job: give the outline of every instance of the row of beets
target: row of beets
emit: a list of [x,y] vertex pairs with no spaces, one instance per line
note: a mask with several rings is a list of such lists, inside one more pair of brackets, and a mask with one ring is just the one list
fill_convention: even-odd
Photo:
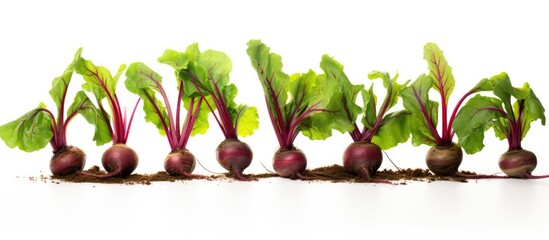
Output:
[[[372,85],[367,90],[363,84],[353,85],[343,71],[343,65],[328,55],[323,56],[320,65],[323,75],[311,71],[290,75],[282,72],[282,59],[259,40],[250,40],[247,53],[263,87],[268,113],[280,147],[273,157],[273,168],[281,177],[302,178],[307,164],[305,153],[294,147],[294,139],[301,133],[313,140],[329,138],[334,130],[349,134],[353,141],[343,153],[343,164],[346,170],[373,182],[384,182],[374,177],[382,162],[382,151],[408,141],[411,135],[414,147],[423,144],[431,146],[426,159],[428,168],[437,175],[455,175],[472,178],[502,177],[483,175],[466,175],[458,171],[463,156],[462,149],[471,155],[483,149],[484,132],[491,128],[499,138],[508,140],[509,150],[500,157],[499,166],[509,177],[536,178],[549,176],[531,176],[538,160],[533,153],[522,149],[521,142],[533,121],[538,120],[545,124],[544,108],[527,83],[521,88],[514,88],[505,72],[482,80],[462,97],[450,114],[448,101],[455,84],[451,69],[436,43],[427,43],[424,48],[424,58],[428,64],[428,74],[422,74],[413,82],[397,83],[398,75],[392,78],[387,72],[373,71],[367,77],[372,80],[381,79],[386,90],[385,99],[379,104]],[[143,63],[135,62],[128,67],[121,65],[114,77],[107,69],[81,57],[81,49],[78,50],[73,61],[61,76],[54,78],[50,94],[57,107],[56,115],[42,103],[16,120],[0,126],[0,136],[8,146],[30,152],[44,148],[50,142],[54,155],[49,163],[53,175],[86,174],[101,178],[126,177],[134,171],[138,163],[138,156],[126,143],[135,111],[142,100],[146,121],[155,125],[161,134],[166,136],[172,150],[163,162],[167,174],[196,178],[203,176],[192,174],[196,160],[186,147],[189,138],[196,134],[204,134],[209,127],[208,117],[211,113],[226,139],[215,149],[218,162],[238,180],[250,180],[241,173],[251,164],[253,154],[248,145],[237,138],[252,135],[259,125],[257,108],[234,103],[238,88],[228,81],[232,63],[226,54],[215,50],[200,51],[197,44],[192,44],[183,52],[167,50],[157,60],[174,68],[178,92],[175,102],[170,102],[162,83],[162,77]],[[98,146],[112,141],[113,145],[102,155],[102,163],[108,175],[95,175],[84,172],[85,156],[83,151],[67,144],[66,135],[67,125],[78,114],[95,126],[94,140]],[[129,117],[121,109],[116,92],[116,85],[125,70],[125,87],[139,97]],[[84,83],[67,110],[65,105],[68,88],[74,71],[82,76]],[[429,98],[429,92],[433,89],[440,94],[440,105]],[[389,112],[399,101],[401,97],[405,110]],[[439,107],[442,129],[438,132]],[[455,134],[459,143],[452,142]],[[87,95],[93,95],[95,103]]]

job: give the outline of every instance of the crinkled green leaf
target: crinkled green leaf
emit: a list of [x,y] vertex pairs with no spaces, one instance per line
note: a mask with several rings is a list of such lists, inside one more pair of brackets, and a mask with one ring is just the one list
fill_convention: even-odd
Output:
[[334,91],[341,91],[341,97],[332,97],[333,101],[340,104],[335,106],[338,108],[342,108],[336,116],[343,118],[347,118],[350,123],[354,124],[359,114],[363,112],[362,108],[356,104],[356,100],[358,95],[360,91],[364,89],[364,85],[361,84],[355,85],[352,84],[344,72],[344,68],[342,64],[338,62],[333,58],[327,55],[323,55],[321,60],[320,66],[323,70],[325,74],[327,81],[333,81],[337,82],[339,86],[334,89]]
[[250,107],[241,104],[237,108],[237,116],[233,117],[236,121],[236,127],[238,136],[244,137],[252,135],[259,126],[259,122],[258,120],[259,116],[256,107]]
[[[274,111],[273,101],[277,101],[280,106],[285,106],[287,103],[287,94],[289,87],[289,76],[282,71],[283,64],[281,58],[278,54],[270,52],[270,48],[268,47],[259,40],[250,40],[248,43],[247,53],[249,56],[253,67],[256,71],[265,93],[267,99],[269,99],[267,102],[269,108]],[[283,112],[282,114],[286,116],[287,114]]]
[[428,62],[429,76],[432,82],[432,86],[435,90],[444,95],[444,101],[448,102],[449,97],[452,93],[455,85],[454,77],[452,73],[452,68],[448,64],[443,54],[439,47],[434,43],[427,43],[424,47],[424,59]]
[[82,48],[79,48],[75,54],[73,60],[66,69],[61,76],[56,77],[52,82],[52,87],[49,93],[54,101],[57,107],[60,111],[62,110],[63,102],[65,98],[73,73],[81,57]]
[[[237,118],[242,110],[234,101],[238,91],[236,85],[229,83],[229,75],[232,69],[232,63],[229,57],[223,52],[212,50],[207,50],[201,53],[198,46],[199,45],[195,43],[186,48],[185,54],[189,60],[186,68],[177,70],[179,71],[179,76],[184,82],[186,95],[191,96],[202,96],[211,98],[212,101],[206,103],[211,103],[208,109],[214,114],[216,114],[223,132],[229,137],[236,137],[239,131],[238,126],[248,128],[241,131],[246,134],[254,132],[249,128],[253,125],[243,124],[239,124]],[[230,119],[223,117],[227,114]]]
[[529,95],[525,98],[524,102],[525,108],[523,120],[523,127],[522,138],[523,140],[530,128],[531,123],[539,119],[542,125],[546,125],[545,124],[546,119],[544,114],[545,110],[540,101],[535,94],[533,90],[531,90]]
[[8,147],[13,148],[17,147],[23,151],[30,152],[42,149],[49,143],[53,136],[52,127],[53,129],[53,120],[51,116],[45,112],[45,107],[42,103],[38,108],[32,110],[15,120],[0,126],[0,138],[2,138]]
[[157,73],[141,62],[131,63],[126,72],[126,77],[125,84],[127,89],[131,92],[138,95],[143,101],[143,109],[145,113],[145,120],[154,124],[161,135],[165,135],[170,125],[168,115],[166,108],[161,100],[157,98],[156,93],[160,93],[159,85],[162,83],[162,77]]
[[391,79],[390,74],[386,72],[378,71],[373,71],[367,76],[371,80],[382,79],[385,89],[387,89],[386,102],[388,98],[389,99],[389,103],[388,107],[389,109],[396,105],[398,102],[400,93],[403,89],[407,87],[409,80],[404,83],[405,84],[399,84],[397,81],[399,76],[398,72],[393,79]]
[[[482,150],[484,146],[483,142],[484,136],[484,132],[494,125],[499,118],[504,118],[504,115],[499,111],[503,111],[502,102],[497,98],[481,96],[482,95],[477,95],[472,98],[464,105],[462,107],[458,113],[453,124],[453,128],[458,138],[459,143],[468,154],[473,154]],[[504,131],[499,133],[505,135],[504,129],[499,128],[495,128],[494,131]]]
[[363,100],[363,104],[364,114],[363,114],[361,122],[364,126],[366,128],[370,129],[374,127],[377,117],[377,105],[377,97],[375,94],[373,90],[373,84],[368,90],[362,89],[361,94]]
[[430,100],[429,97],[429,91],[431,88],[433,83],[430,77],[424,74],[422,74],[409,86],[403,90],[400,94],[403,100],[403,104],[406,110],[410,112],[413,124],[411,124],[412,143],[414,146],[418,146],[422,144],[431,145],[435,145],[435,137],[431,131],[430,123],[435,129],[438,121],[438,103]]
[[93,103],[83,91],[79,91],[75,96],[74,100],[67,112],[67,116],[71,116],[77,114],[81,114],[85,118],[87,122],[95,126],[95,130],[93,139],[98,146],[108,143],[112,140],[108,125],[104,118],[101,116],[101,112]]
[[82,87],[85,91],[92,92],[96,98],[99,103],[108,96],[113,99],[115,98],[116,89],[116,85],[119,77],[127,66],[123,63],[119,68],[114,78],[108,69],[102,66],[95,66],[92,61],[81,58],[76,67],[76,72],[84,77],[85,82]]
[[[332,89],[336,86],[335,82],[330,83],[332,87],[325,85],[321,87],[316,80],[318,80],[317,75],[314,71],[310,70],[306,73],[294,74],[290,76],[290,89],[289,87],[290,104],[285,105],[285,112],[291,112],[290,118],[294,119],[294,124],[301,114],[306,114],[307,110],[313,108],[324,109],[329,102],[329,98],[323,97],[328,92],[324,89]],[[326,125],[318,123],[326,116],[322,116],[312,117],[319,114],[315,113],[310,116],[305,118],[301,123],[297,125],[297,130],[306,136],[313,140],[322,140],[332,135],[332,128],[331,124]],[[318,104],[315,106],[312,104]]]
[[506,113],[508,113],[509,117],[512,121],[515,121],[516,115],[512,113],[514,112],[513,105],[511,101],[513,96],[517,100],[526,98],[530,92],[530,88],[525,88],[521,90],[516,88],[512,86],[510,79],[506,72],[504,72],[497,75],[491,76],[490,80],[494,85],[493,93],[502,101]]
[[384,150],[392,148],[400,143],[404,143],[408,141],[410,134],[412,121],[411,114],[403,110],[401,111],[392,112],[387,114],[383,117],[382,124],[373,137],[371,141],[377,145]]
[[[540,119],[545,125],[544,107],[526,82],[522,88],[516,88],[512,86],[510,79],[506,73],[501,73],[490,78],[489,80],[493,87],[493,92],[496,98],[477,95],[466,103],[459,112],[454,123],[454,129],[459,138],[459,142],[467,153],[471,154],[480,151],[484,146],[483,141],[484,135],[484,131],[493,128],[496,135],[500,140],[507,138],[511,149],[520,148],[520,142],[526,135],[530,127],[531,122]],[[513,98],[515,100],[512,105]]]
[[164,51],[163,55],[158,58],[158,62],[165,64],[166,64],[177,70],[186,69],[189,62],[189,58],[187,54],[173,50],[169,49],[168,49]]

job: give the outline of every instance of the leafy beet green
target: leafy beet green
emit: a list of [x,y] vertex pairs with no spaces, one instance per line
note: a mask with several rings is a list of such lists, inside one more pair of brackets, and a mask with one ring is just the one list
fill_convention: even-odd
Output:
[[[208,50],[200,53],[197,43],[189,45],[185,52],[179,52],[172,50],[166,50],[163,55],[159,59],[160,63],[165,63],[173,67],[178,75],[185,83],[189,95],[198,95],[209,101],[204,101],[210,110],[226,139],[236,139],[240,136],[244,137],[253,134],[254,130],[258,128],[258,116],[256,107],[252,107],[242,104],[237,105],[234,100],[238,92],[236,85],[229,83],[229,75],[232,69],[232,62],[225,53],[213,50]],[[187,61],[186,65],[180,63]]]
[[[85,82],[82,86],[84,90],[93,93],[96,99],[97,104],[100,110],[100,116],[107,124],[107,128],[98,129],[105,135],[110,135],[114,144],[126,144],[130,130],[133,117],[140,100],[137,100],[129,119],[127,117],[125,112],[122,112],[122,107],[119,102],[116,92],[116,86],[119,79],[126,67],[123,63],[119,68],[115,76],[112,76],[109,70],[102,66],[95,66],[92,61],[81,58],[81,59],[76,66],[76,72],[84,77]],[[106,99],[110,108],[111,115],[110,116],[102,103]]]
[[[361,141],[372,142],[384,149],[388,149],[408,140],[410,134],[410,130],[409,114],[404,110],[388,113],[391,108],[397,104],[400,92],[404,89],[409,81],[402,84],[397,83],[398,75],[393,78],[386,72],[373,71],[368,76],[369,80],[380,79],[383,81],[383,85],[387,90],[384,101],[378,107],[377,97],[373,92],[373,83],[367,91],[362,84],[354,85],[348,79],[343,70],[343,65],[327,55],[323,55],[320,67],[324,70],[326,78],[330,81],[336,81],[340,87],[333,89],[341,92],[335,97],[331,100],[337,104],[333,109],[343,109],[331,115],[338,119],[334,123],[340,126],[345,125],[351,125],[350,131],[347,131],[355,142]],[[362,95],[362,106],[356,105],[356,100],[359,93]],[[362,129],[357,125],[356,121],[361,114]]]
[[256,71],[263,88],[270,118],[281,149],[290,149],[294,148],[293,143],[299,132],[303,132],[308,137],[312,139],[325,139],[331,131],[331,127],[324,126],[320,124],[304,124],[312,115],[322,112],[327,112],[326,106],[330,100],[333,83],[329,85],[322,85],[327,82],[318,77],[311,69],[307,73],[288,75],[282,71],[282,66],[281,57],[277,54],[270,52],[270,48],[258,40],[250,40],[248,44],[247,52],[251,60],[252,65]]
[[[489,81],[494,85],[493,94],[497,97],[492,97],[477,95],[466,103],[457,115],[454,127],[459,138],[459,143],[467,153],[472,154],[482,150],[483,146],[484,132],[492,128],[499,139],[507,139],[509,147],[509,151],[522,149],[522,140],[526,135],[530,128],[531,123],[539,119],[544,126],[545,122],[544,108],[532,89],[527,82],[520,88],[516,88],[512,86],[509,76],[505,73],[502,73],[485,80]],[[514,97],[515,101],[511,102]]]
[[39,150],[43,148],[49,142],[55,153],[67,147],[66,133],[68,124],[80,113],[88,122],[97,126],[94,138],[98,145],[104,144],[110,141],[110,137],[102,133],[101,129],[105,122],[97,118],[97,109],[86,95],[81,90],[77,94],[65,114],[65,105],[68,89],[76,66],[79,62],[82,49],[79,49],[75,55],[74,59],[61,76],[54,78],[50,94],[57,107],[57,117],[42,103],[35,109],[28,112],[21,117],[0,127],[0,135],[7,145],[12,148],[17,147],[22,150],[28,152]]
[[[95,125],[96,129],[94,139],[99,146],[110,141],[110,136],[103,134],[102,130],[106,124],[102,119],[98,117],[99,111],[93,104],[83,91],[77,92],[72,103],[65,113],[67,95],[72,77],[76,67],[81,60],[81,56],[82,49],[78,49],[71,64],[67,68],[62,75],[53,79],[52,87],[49,93],[56,105],[57,109],[56,115],[46,107],[45,103],[40,103],[38,107],[28,112],[19,118],[13,121],[0,126],[0,136],[10,148],[17,147],[23,151],[30,152],[42,149],[49,143],[53,149],[54,157],[50,166],[54,175],[64,175],[73,173],[77,170],[81,170],[82,162],[80,169],[72,168],[66,171],[61,169],[65,166],[55,167],[53,163],[58,155],[72,147],[67,145],[67,128],[70,122],[79,114],[83,116],[88,122]],[[79,155],[85,156],[80,150]]]

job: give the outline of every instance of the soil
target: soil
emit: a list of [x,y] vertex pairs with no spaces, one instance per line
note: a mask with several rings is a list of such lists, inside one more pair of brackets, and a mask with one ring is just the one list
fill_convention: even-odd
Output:
[[[29,177],[29,180],[45,182],[50,181],[58,184],[61,182],[86,183],[119,184],[133,185],[136,184],[149,185],[153,182],[164,182],[187,181],[194,180],[188,178],[177,176],[169,176],[165,171],[161,171],[154,174],[133,174],[126,178],[119,178],[101,179],[91,176],[76,174],[65,176],[51,176]],[[466,178],[454,176],[436,176],[426,169],[405,169],[395,170],[385,169],[377,172],[375,178],[379,180],[387,180],[394,184],[406,185],[410,181],[432,182],[437,181],[467,182]],[[300,180],[309,181],[321,181],[339,183],[358,183],[369,182],[368,180],[362,179],[350,173],[346,172],[342,166],[338,165],[331,165],[310,170],[306,170],[303,174],[304,178]],[[207,181],[225,180],[234,181],[230,173],[225,174],[208,176]],[[278,177],[275,173],[263,173],[261,174],[244,175],[255,180]],[[102,175],[107,173],[96,166],[94,166],[84,172]],[[467,171],[460,172],[470,175],[476,175],[476,173]]]

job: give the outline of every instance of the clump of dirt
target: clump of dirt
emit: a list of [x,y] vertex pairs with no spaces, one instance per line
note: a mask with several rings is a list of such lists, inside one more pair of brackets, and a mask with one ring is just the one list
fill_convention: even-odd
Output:
[[[164,182],[187,181],[192,179],[180,176],[170,176],[164,171],[160,171],[154,174],[133,174],[125,178],[119,178],[101,179],[96,177],[80,174],[75,174],[64,176],[53,176],[49,178],[43,175],[39,177],[28,177],[32,181],[37,181],[46,182],[50,180],[55,183],[63,182],[86,183],[123,184],[131,185],[138,184],[149,185],[153,182]],[[406,185],[408,181],[418,181],[427,182],[440,181],[467,182],[466,178],[455,176],[436,176],[426,169],[409,169],[404,169],[394,170],[386,169],[378,171],[375,178],[381,180],[387,180],[396,184]],[[337,165],[331,165],[310,170],[306,170],[303,174],[306,181],[325,181],[337,183],[346,182],[354,182],[359,183],[368,181],[348,172],[344,170],[343,166]],[[262,173],[260,174],[250,174],[245,176],[254,180],[278,177],[275,173]],[[232,179],[230,172],[225,174],[209,176],[206,180],[211,181]],[[107,173],[97,166],[94,166],[84,172],[102,175]],[[477,174],[469,171],[462,171],[460,172],[472,176]]]
[[[425,182],[442,181],[467,182],[466,178],[455,176],[436,176],[426,169],[409,169],[392,170],[386,169],[378,171],[375,177],[376,179],[385,180],[401,184],[406,184],[406,181],[421,181]],[[304,174],[306,178],[305,180],[314,180],[336,182],[368,182],[368,181],[348,172],[340,165],[332,165],[330,166],[322,167],[311,170],[306,170]],[[461,171],[469,175],[476,175],[476,173],[467,171]]]
[[[83,183],[95,183],[118,184],[125,184],[129,185],[138,184],[149,185],[153,182],[172,182],[179,181],[192,180],[182,176],[172,176],[168,175],[165,171],[160,171],[154,174],[133,174],[125,178],[115,177],[114,178],[102,179],[92,176],[80,174],[78,173],[70,175],[64,176],[52,176],[52,179],[58,180],[66,182]],[[106,174],[106,172],[102,170],[97,166],[93,166],[89,169],[84,171],[85,172],[100,175]]]

